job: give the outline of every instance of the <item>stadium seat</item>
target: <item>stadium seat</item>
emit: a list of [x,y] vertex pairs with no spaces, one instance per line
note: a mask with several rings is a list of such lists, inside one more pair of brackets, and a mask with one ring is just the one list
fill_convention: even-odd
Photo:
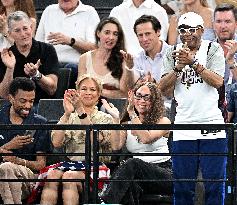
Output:
[[40,99],[38,107],[38,114],[41,115],[46,118],[49,122],[50,123],[57,123],[62,115],[63,115],[64,111],[63,104],[63,99]]
[[59,68],[58,76],[58,80],[57,89],[54,95],[54,98],[58,99],[62,99],[64,95],[65,89],[66,91],[69,87],[71,74],[71,68]]

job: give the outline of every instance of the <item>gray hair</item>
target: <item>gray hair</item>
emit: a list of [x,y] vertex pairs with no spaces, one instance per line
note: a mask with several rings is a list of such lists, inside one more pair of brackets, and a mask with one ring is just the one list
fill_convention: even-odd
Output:
[[30,23],[28,24],[31,24],[31,20],[30,19],[26,13],[22,11],[17,11],[10,13],[8,16],[7,20],[8,30],[11,31],[12,29],[13,20],[14,21],[19,21],[24,20],[28,22]]

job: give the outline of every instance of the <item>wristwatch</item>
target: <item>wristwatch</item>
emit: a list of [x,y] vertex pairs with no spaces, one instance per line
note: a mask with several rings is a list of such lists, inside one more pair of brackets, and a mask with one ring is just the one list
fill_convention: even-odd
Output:
[[87,116],[87,114],[85,113],[80,114],[82,115],[78,115],[79,119],[85,119]]
[[195,71],[198,65],[199,64],[197,59],[195,59],[190,65],[190,67],[194,69]]
[[234,64],[229,66],[229,69],[233,69],[237,68],[237,63],[236,60]]
[[182,73],[182,70],[178,70],[175,66],[173,70],[176,77],[180,77]]
[[75,43],[76,42],[75,38],[71,38],[71,41],[69,45],[70,46],[72,47]]
[[38,81],[42,78],[42,74],[37,70],[36,74],[30,78],[33,79],[31,80]]

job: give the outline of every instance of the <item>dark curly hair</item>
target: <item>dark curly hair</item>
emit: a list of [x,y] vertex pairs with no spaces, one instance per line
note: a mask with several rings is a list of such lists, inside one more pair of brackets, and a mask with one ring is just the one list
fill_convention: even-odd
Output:
[[110,55],[106,63],[106,65],[111,72],[111,75],[115,78],[116,78],[120,79],[122,75],[123,71],[122,66],[123,61],[123,57],[121,53],[120,54],[120,50],[124,50],[125,52],[125,45],[124,34],[121,26],[117,19],[113,17],[107,17],[103,19],[102,19],[98,25],[95,31],[95,36],[97,47],[98,45],[100,40],[97,34],[97,33],[102,31],[103,28],[106,24],[111,23],[116,25],[118,29],[118,38],[117,42],[115,46],[112,50]]
[[[140,83],[137,83],[134,87],[133,91],[135,94],[137,90],[141,87],[145,85],[150,89],[151,95],[151,107],[149,112],[147,112],[144,118],[143,124],[156,124],[158,120],[162,118],[165,114],[165,110],[164,101],[161,92],[155,83],[149,82],[144,82]],[[128,113],[129,112],[125,111],[122,117],[121,122],[125,122],[130,120],[129,117]],[[137,114],[138,114],[138,112],[135,107],[134,109]]]

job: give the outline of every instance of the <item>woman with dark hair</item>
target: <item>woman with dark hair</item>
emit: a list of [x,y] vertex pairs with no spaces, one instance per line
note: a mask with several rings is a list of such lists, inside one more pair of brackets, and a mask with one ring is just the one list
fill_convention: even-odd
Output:
[[32,22],[33,34],[34,35],[35,34],[36,26],[36,16],[35,9],[34,5],[33,0],[0,0],[0,51],[4,48],[9,47],[13,44],[13,40],[10,38],[8,34],[7,17],[10,13],[17,11],[22,11],[26,13],[30,18]]
[[[135,86],[134,90],[130,91],[128,95],[129,101],[127,111],[122,118],[121,123],[136,124],[171,124],[170,120],[164,116],[165,109],[161,93],[156,84],[149,82],[144,82]],[[118,169],[112,174],[112,179],[121,180],[128,180],[135,179],[154,180],[164,179],[171,180],[172,178],[170,156],[151,156],[144,155],[142,156],[134,156],[118,167]],[[158,194],[172,194],[172,181],[164,183],[160,181],[146,182],[116,181],[112,181],[104,191],[102,192],[101,197],[106,203],[139,204],[139,198],[141,193]],[[167,142],[167,138],[169,134],[169,130],[128,130],[119,132],[120,140],[115,149],[121,149],[125,144],[128,151],[132,153],[155,153],[153,154],[162,153],[169,153]],[[109,111],[111,106],[112,105],[104,103],[105,108]]]
[[102,20],[98,25],[95,32],[95,36],[97,47],[95,50],[89,51],[80,56],[79,64],[78,69],[78,77],[86,73],[90,74],[96,77],[102,81],[103,85],[102,96],[104,97],[113,98],[126,97],[126,95],[131,83],[133,83],[133,73],[132,69],[133,65],[133,59],[131,55],[125,52],[124,34],[121,26],[117,19],[112,17],[109,17]]

